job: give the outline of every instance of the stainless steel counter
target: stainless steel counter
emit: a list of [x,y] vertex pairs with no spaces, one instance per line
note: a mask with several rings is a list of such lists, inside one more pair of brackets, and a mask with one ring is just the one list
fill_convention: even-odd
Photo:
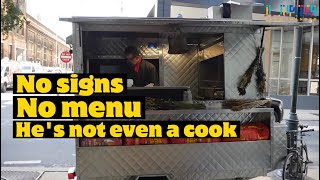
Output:
[[[106,179],[126,179],[141,175],[167,175],[172,179],[193,179],[197,180],[204,179],[221,179],[246,178],[264,175],[275,167],[275,163],[279,163],[279,158],[283,158],[283,136],[286,136],[282,132],[283,128],[274,128],[273,109],[263,108],[259,109],[252,109],[235,112],[228,109],[212,110],[180,110],[158,111],[146,111],[146,120],[164,120],[199,121],[240,121],[241,123],[250,122],[265,122],[270,123],[271,131],[271,140],[257,141],[228,142],[210,143],[182,144],[154,145],[120,146],[88,147],[79,147],[77,142],[77,169],[81,178],[87,180],[99,178]],[[273,136],[277,133],[277,137]]]

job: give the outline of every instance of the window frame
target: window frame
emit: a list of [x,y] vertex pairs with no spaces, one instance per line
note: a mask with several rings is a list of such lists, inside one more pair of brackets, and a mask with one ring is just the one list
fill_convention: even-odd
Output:
[[[280,29],[281,31],[280,38],[281,36],[280,43],[280,55],[278,63],[279,63],[278,71],[277,75],[279,76],[277,77],[273,77],[271,73],[273,72],[273,53],[277,52],[272,49],[272,44],[271,44],[270,53],[269,73],[270,75],[268,81],[271,87],[271,81],[277,81],[278,85],[276,90],[276,94],[270,92],[272,92],[269,87],[268,91],[268,95],[280,95],[280,81],[283,80],[289,80],[292,78],[282,78],[281,75],[281,68],[283,49],[283,40],[284,34],[283,36],[284,31],[282,27],[280,28],[273,28],[272,31],[276,31]],[[313,45],[314,39],[315,28],[314,24],[311,28],[311,37],[309,49],[308,70],[308,77],[306,78],[300,78],[299,76],[299,81],[307,81],[307,96],[310,96],[311,82],[319,82],[319,79],[316,79],[312,77],[312,71],[313,53],[314,49]],[[271,33],[271,43],[277,43],[273,41],[273,33]],[[291,86],[293,85],[291,83],[290,85],[290,95],[292,94],[291,90],[292,90]],[[294,57],[294,50],[293,48],[292,57]],[[306,96],[304,95],[298,95],[301,96]],[[295,33],[294,31],[294,37],[295,35],[296,31]],[[291,70],[292,72],[292,68],[290,66]]]
[[36,60],[34,57],[35,48],[34,48],[36,39],[35,36],[36,38],[36,33],[34,31],[28,30],[27,46],[28,58],[29,61],[31,59],[32,62]]

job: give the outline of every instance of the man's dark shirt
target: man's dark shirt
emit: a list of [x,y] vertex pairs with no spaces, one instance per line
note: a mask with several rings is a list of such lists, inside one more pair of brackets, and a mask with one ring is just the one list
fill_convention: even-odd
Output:
[[158,85],[158,80],[157,71],[154,65],[148,61],[142,60],[138,72],[135,72],[132,64],[129,62],[125,65],[127,76],[128,74],[128,79],[133,79],[134,83],[134,86],[139,87],[143,87],[151,83],[154,83],[154,85]]

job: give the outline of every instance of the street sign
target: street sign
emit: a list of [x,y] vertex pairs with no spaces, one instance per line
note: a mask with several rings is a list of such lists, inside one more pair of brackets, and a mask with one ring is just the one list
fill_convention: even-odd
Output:
[[62,62],[67,63],[71,61],[72,57],[71,53],[69,51],[65,51],[60,54],[60,58]]

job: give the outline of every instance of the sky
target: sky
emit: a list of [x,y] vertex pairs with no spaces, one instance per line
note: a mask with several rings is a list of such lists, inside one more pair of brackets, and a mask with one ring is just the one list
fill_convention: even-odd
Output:
[[[57,33],[60,37],[65,38],[72,34],[72,26],[70,22],[63,22],[59,21],[59,17],[83,16],[112,17],[146,17],[149,12],[157,0],[27,0],[27,12],[32,16],[37,19],[39,15],[41,18],[41,22],[53,31]],[[123,7],[121,12],[121,3]]]

